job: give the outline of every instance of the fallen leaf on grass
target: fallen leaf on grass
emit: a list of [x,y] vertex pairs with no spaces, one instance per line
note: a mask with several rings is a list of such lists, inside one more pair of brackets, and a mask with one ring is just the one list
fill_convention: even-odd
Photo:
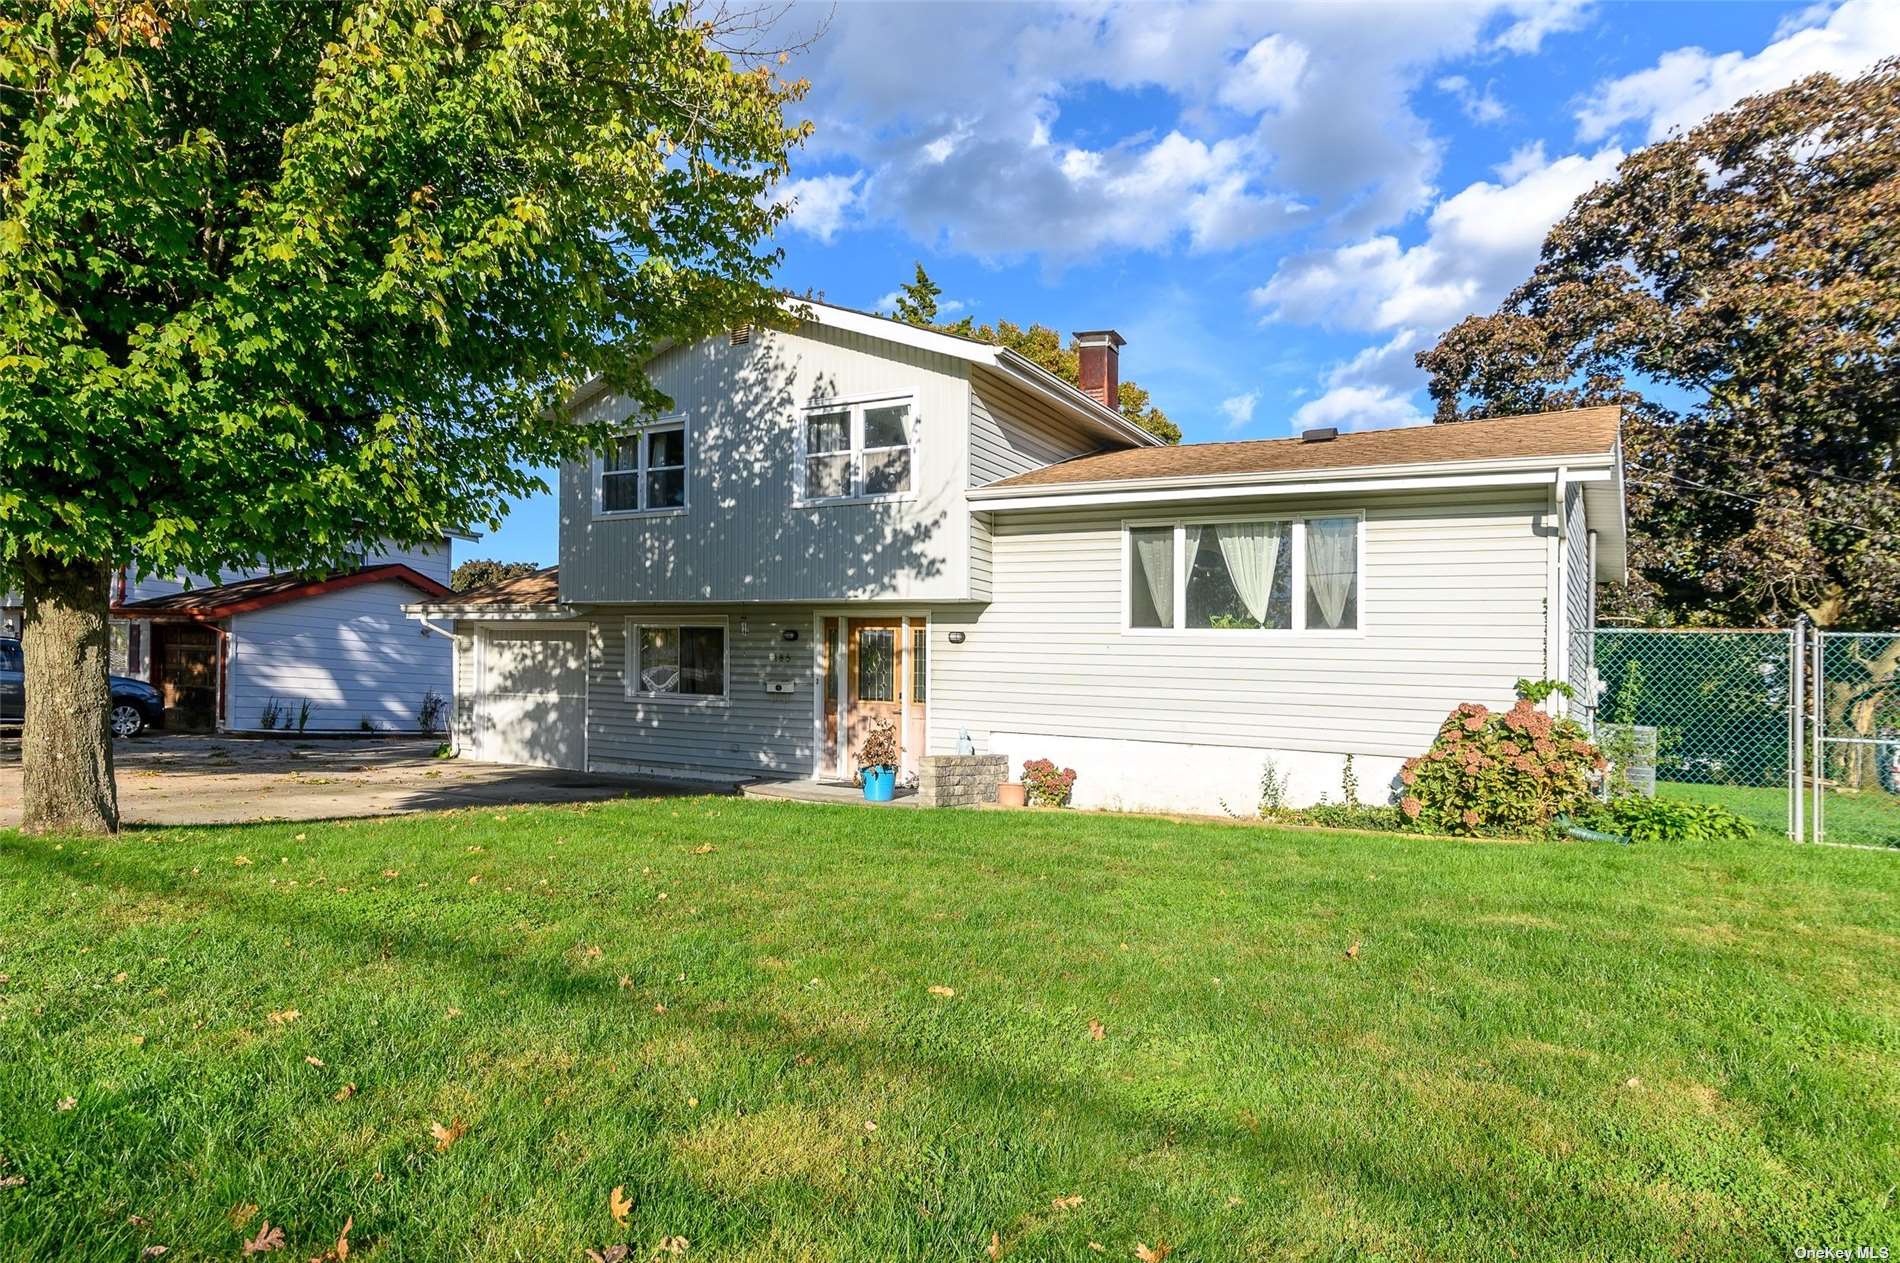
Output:
[[394,879],[400,876],[399,870],[394,869],[384,869],[381,874],[385,879]]
[[1097,1019],[1091,1019],[1088,1025],[1089,1034],[1092,1040],[1100,1041],[1105,1038],[1106,1029],[1103,1023]]
[[626,1226],[633,1204],[632,1199],[625,1196],[624,1186],[615,1186],[610,1194],[609,1204],[610,1214],[618,1225]]
[[1089,1249],[1096,1252],[1105,1252],[1105,1247],[1099,1242],[1090,1240],[1087,1244]]
[[1361,944],[1361,940],[1355,940],[1345,953],[1346,958],[1352,960],[1357,960]]
[[321,1255],[312,1257],[308,1263],[344,1263],[349,1257],[351,1248],[348,1237],[353,1227],[353,1216],[347,1218],[335,1244]]
[[864,1130],[868,1133],[872,1133],[876,1132],[878,1128],[875,1121],[867,1120],[863,1124]]
[[271,1012],[267,1016],[267,1022],[273,1025],[287,1025],[296,1021],[301,1017],[301,1012],[293,1008],[280,1011]]
[[1241,1205],[1244,1199],[1236,1195],[1230,1195],[1226,1200],[1227,1207],[1233,1207]]
[[1063,1210],[1072,1209],[1083,1204],[1085,1199],[1079,1194],[1072,1194],[1067,1196],[1059,1197],[1052,1200],[1051,1207],[1055,1210]]
[[1137,1243],[1134,1249],[1135,1257],[1142,1263],[1160,1263],[1173,1252],[1173,1248],[1163,1240],[1158,1239],[1152,1249],[1143,1243]]
[[295,835],[295,841],[305,841],[308,835],[304,833],[299,833]]
[[254,862],[246,856],[239,855],[234,858],[233,863],[234,866],[250,866]]
[[26,1177],[18,1174],[4,1177],[0,1177],[0,1188],[10,1188],[23,1186],[26,1182]]
[[954,989],[947,986],[939,985],[933,985],[928,988],[929,994],[942,998],[952,998],[955,994]]
[[243,1243],[243,1253],[247,1255],[270,1252],[282,1249],[285,1245],[285,1237],[281,1228],[272,1226],[266,1218],[256,1235]]
[[693,849],[693,854],[700,855],[709,854],[715,852],[717,848],[713,843],[705,843]]
[[250,1221],[257,1214],[258,1208],[255,1204],[241,1203],[231,1208],[227,1213],[227,1218],[235,1229],[242,1231]]
[[999,1234],[993,1231],[990,1241],[985,1251],[987,1257],[993,1260],[1001,1260],[1003,1252]]
[[458,1018],[463,1015],[463,1011],[455,1007],[450,1007],[445,1010],[445,1018],[452,1020]]
[[325,1063],[319,1058],[313,1055],[307,1055],[303,1058],[307,1064],[312,1066],[322,1068]]
[[155,1244],[145,1247],[140,1254],[140,1258],[154,1258],[163,1256],[169,1252],[169,1246]]
[[356,1093],[358,1087],[352,1082],[347,1082],[333,1094],[333,1099],[337,1101],[343,1101],[348,1099]]
[[685,1255],[690,1247],[690,1241],[682,1236],[664,1236],[658,1246],[658,1252],[679,1256]]
[[654,1006],[654,1013],[664,1015],[667,1011],[667,1006],[663,1003],[656,1003]]
[[57,1109],[62,1112],[69,1111],[76,1107],[76,1098],[71,1096],[59,1098],[57,1105]]
[[123,984],[128,980],[129,974],[123,970],[114,975],[112,980],[114,984]]
[[467,1131],[467,1126],[458,1116],[446,1127],[438,1122],[432,1121],[430,1131],[436,1142],[435,1148],[439,1152],[444,1152],[451,1148]]
[[623,1263],[630,1253],[630,1247],[624,1244],[617,1244],[603,1249],[587,1248],[584,1254],[591,1263]]

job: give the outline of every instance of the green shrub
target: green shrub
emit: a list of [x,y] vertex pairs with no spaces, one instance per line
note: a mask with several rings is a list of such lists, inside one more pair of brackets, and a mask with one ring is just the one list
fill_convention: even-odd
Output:
[[1463,703],[1446,718],[1430,750],[1402,765],[1400,812],[1419,827],[1466,835],[1486,833],[1543,834],[1559,814],[1577,815],[1590,806],[1593,776],[1607,766],[1604,758],[1575,721],[1551,716],[1522,698],[1508,712],[1494,713],[1477,703]]
[[1623,834],[1640,843],[1683,843],[1743,839],[1753,832],[1746,820],[1728,808],[1719,805],[1626,795],[1595,806],[1581,819],[1587,826],[1601,831]]
[[1385,832],[1404,831],[1408,826],[1405,818],[1397,807],[1338,803],[1321,803],[1311,807],[1280,812],[1276,818],[1285,822],[1335,828]]

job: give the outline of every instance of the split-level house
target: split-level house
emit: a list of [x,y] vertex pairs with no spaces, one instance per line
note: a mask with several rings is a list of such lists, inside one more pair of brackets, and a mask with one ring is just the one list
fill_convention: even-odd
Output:
[[[428,712],[445,728],[452,685],[451,654],[446,644],[405,616],[405,607],[417,600],[448,597],[454,538],[446,537],[408,548],[385,540],[364,547],[359,566],[319,577],[253,565],[211,575],[140,575],[134,567],[123,567],[113,579],[111,594],[112,672],[153,683],[164,697],[168,730],[419,731]],[[17,634],[25,610],[16,597],[0,597],[0,634]]]
[[1366,796],[1373,797],[1461,701],[1508,705],[1519,678],[1570,680],[1588,706],[1594,583],[1622,574],[1625,536],[1615,409],[1266,441],[1163,446],[1114,410],[1122,339],[1109,330],[1081,334],[1081,390],[1003,348],[814,302],[793,330],[749,329],[664,350],[648,370],[675,406],[652,420],[596,385],[576,400],[583,414],[621,427],[613,448],[560,470],[560,566],[506,585],[410,607],[456,643],[457,740],[465,757],[593,770],[731,778],[851,779],[866,730],[882,721],[897,727],[905,766],[964,747],[1074,767],[1078,805],[1191,810],[1251,809],[1269,759],[1297,802],[1339,796],[1346,755]]

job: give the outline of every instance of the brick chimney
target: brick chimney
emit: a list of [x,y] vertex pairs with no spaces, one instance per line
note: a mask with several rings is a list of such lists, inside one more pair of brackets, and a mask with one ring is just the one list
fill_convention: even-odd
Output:
[[1079,356],[1079,385],[1081,390],[1109,408],[1119,411],[1119,348],[1125,345],[1125,340],[1113,329],[1072,333]]

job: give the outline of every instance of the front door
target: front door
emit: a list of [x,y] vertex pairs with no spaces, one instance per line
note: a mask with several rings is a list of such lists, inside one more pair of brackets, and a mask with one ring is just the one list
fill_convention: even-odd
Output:
[[[923,746],[923,700],[913,681],[922,675],[914,645],[922,642],[923,620],[911,619],[911,643],[906,643],[904,620],[898,618],[844,619],[843,685],[844,719],[838,771],[846,778],[859,770],[859,751],[875,726],[887,723],[897,732],[902,770],[913,771]],[[834,706],[828,697],[826,709],[827,738],[835,741],[839,733]],[[827,620],[827,648],[831,645],[832,620]]]

